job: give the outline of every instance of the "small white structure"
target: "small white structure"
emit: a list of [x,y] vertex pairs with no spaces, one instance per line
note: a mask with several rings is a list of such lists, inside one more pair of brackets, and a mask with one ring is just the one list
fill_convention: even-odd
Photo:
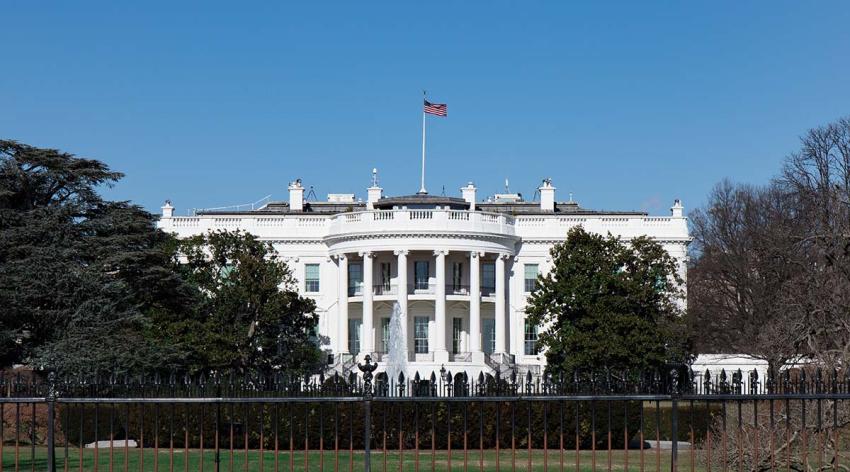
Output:
[[756,370],[758,377],[757,382],[762,386],[767,376],[768,368],[768,361],[749,356],[737,354],[700,354],[691,367],[694,374],[694,380],[699,391],[703,390],[706,372],[710,373],[712,385],[716,386],[720,379],[721,373],[725,371],[727,382],[731,383],[733,374],[740,370],[742,375],[742,392],[750,392],[750,373]]
[[259,209],[246,211],[207,211],[188,217],[176,217],[170,204],[165,206],[158,226],[183,238],[213,230],[245,230],[270,243],[290,266],[303,294],[315,299],[320,317],[319,332],[337,369],[351,368],[354,356],[361,358],[370,352],[384,369],[393,304],[398,303],[403,316],[408,355],[408,378],[418,372],[423,378],[445,366],[446,371],[491,374],[497,369],[539,373],[546,359],[537,350],[537,327],[527,323],[524,311],[528,295],[535,287],[537,275],[548,271],[552,264],[550,250],[555,243],[565,240],[568,231],[577,225],[592,233],[617,235],[625,241],[645,234],[662,244],[679,262],[681,275],[685,278],[687,246],[691,240],[681,203],[677,200],[668,216],[653,216],[637,211],[595,211],[581,207],[576,201],[558,202],[550,178],[542,182],[539,201],[525,201],[520,194],[505,193],[481,201],[472,182],[459,190],[462,198],[424,194],[389,197],[384,195],[374,171],[365,202],[348,195],[330,194],[327,202],[304,201],[304,187],[299,179],[289,184],[289,201],[271,201]]
[[122,440],[101,440],[85,444],[85,448],[94,449],[94,448],[103,449],[107,449],[111,447],[116,448],[135,448],[139,446],[136,440],[130,439],[125,440],[121,439]]

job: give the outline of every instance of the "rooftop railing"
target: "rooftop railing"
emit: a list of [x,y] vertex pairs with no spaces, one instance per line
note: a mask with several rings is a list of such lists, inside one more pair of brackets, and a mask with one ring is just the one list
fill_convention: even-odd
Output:
[[409,229],[414,230],[451,230],[469,232],[486,232],[513,235],[515,219],[509,215],[476,211],[433,209],[398,209],[396,210],[378,210],[346,213],[337,215],[331,218],[328,231],[330,235],[353,232],[366,231],[374,231],[386,224],[386,229],[399,230]]

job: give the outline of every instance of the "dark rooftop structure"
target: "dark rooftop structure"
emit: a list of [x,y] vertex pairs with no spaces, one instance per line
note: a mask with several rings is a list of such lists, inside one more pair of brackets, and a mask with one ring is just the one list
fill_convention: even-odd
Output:
[[[512,215],[550,215],[554,214],[567,215],[648,215],[642,211],[607,211],[582,208],[577,202],[556,202],[553,211],[541,210],[539,203],[534,201],[485,201],[475,203],[475,210]],[[196,214],[209,215],[257,214],[259,215],[304,214],[326,215],[368,210],[367,203],[362,201],[342,202],[304,201],[303,211],[291,211],[289,203],[285,201],[273,201],[258,209],[243,211],[208,211],[200,210]],[[396,208],[420,209],[445,208],[453,210],[469,210],[470,204],[461,198],[423,194],[416,194],[407,196],[385,197],[372,204],[376,210],[390,210]]]
[[390,197],[383,198],[374,203],[374,209],[387,209],[400,208],[419,209],[446,208],[454,210],[469,210],[469,203],[461,198],[423,194],[415,194],[406,196]]

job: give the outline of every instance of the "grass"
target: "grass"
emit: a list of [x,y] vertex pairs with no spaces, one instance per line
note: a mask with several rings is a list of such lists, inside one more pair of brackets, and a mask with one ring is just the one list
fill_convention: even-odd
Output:
[[[122,448],[115,448],[110,459],[110,449],[101,449],[96,452],[92,449],[84,450],[81,459],[79,449],[69,448],[66,459],[64,447],[56,450],[57,471],[64,471],[66,464],[69,471],[125,471],[143,471],[215,471],[215,451],[189,450],[188,457],[183,450],[175,450],[173,456],[168,449],[130,449],[126,459]],[[544,451],[535,449],[531,453],[532,467],[528,467],[528,450],[516,450],[515,457],[510,450],[500,450],[498,470],[495,450],[484,450],[483,465],[479,450],[469,450],[467,458],[468,469],[464,469],[464,452],[455,450],[451,453],[452,465],[448,469],[448,451],[436,451],[433,458],[434,470],[458,472],[471,471],[512,471],[512,459],[519,471],[561,471],[559,450],[548,450],[548,468],[544,470]],[[332,450],[322,454],[318,451],[296,452],[290,457],[288,450],[277,455],[278,470],[287,472],[292,471],[343,472],[364,470],[364,453],[356,450],[350,457],[347,450],[339,452],[338,459]],[[220,472],[240,471],[275,472],[275,452],[250,450],[246,454],[244,450],[238,451],[220,450]],[[2,452],[2,471],[43,471],[47,469],[46,448],[37,446],[34,451],[28,447],[21,447],[18,453],[17,467],[14,447],[6,446]],[[609,471],[609,456],[607,451],[596,451],[596,469],[593,468],[593,452],[582,450],[579,454],[579,472]],[[371,453],[371,469],[376,472],[399,471],[399,451],[390,451],[385,455],[379,450]],[[432,471],[432,456],[429,450],[419,452],[419,466],[417,470],[414,451],[403,451],[403,472]],[[645,450],[644,463],[646,472],[670,470],[670,451],[661,451],[659,469],[655,450]],[[626,454],[619,449],[610,454],[610,471],[626,471]],[[576,454],[572,449],[563,452],[564,471],[576,472]],[[640,456],[638,451],[628,451],[628,470],[640,471]],[[690,471],[689,451],[681,451],[679,470]],[[702,472],[701,465],[697,461],[695,470]]]

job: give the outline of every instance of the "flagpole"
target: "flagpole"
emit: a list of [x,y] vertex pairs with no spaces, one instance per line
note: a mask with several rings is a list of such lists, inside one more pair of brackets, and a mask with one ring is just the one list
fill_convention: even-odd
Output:
[[420,189],[418,193],[423,194],[427,194],[427,191],[425,187],[425,167],[426,145],[426,114],[424,110],[424,103],[426,95],[426,91],[423,90],[423,98],[422,121],[422,151],[421,174],[421,185]]

